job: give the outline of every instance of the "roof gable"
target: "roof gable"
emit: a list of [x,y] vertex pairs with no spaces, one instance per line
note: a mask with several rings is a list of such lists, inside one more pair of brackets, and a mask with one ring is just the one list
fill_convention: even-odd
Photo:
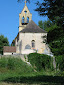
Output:
[[24,29],[19,32],[26,33],[48,33],[46,31],[42,29],[38,26],[31,20]]
[[20,14],[25,11],[29,11],[27,12],[31,14],[27,6],[25,5],[23,9]]

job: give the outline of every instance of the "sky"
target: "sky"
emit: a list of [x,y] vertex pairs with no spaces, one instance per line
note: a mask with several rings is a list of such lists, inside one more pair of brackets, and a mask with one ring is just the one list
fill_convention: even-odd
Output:
[[[21,13],[22,9],[23,9],[25,4],[24,1],[23,1],[19,3],[18,4],[17,0],[0,0],[0,35],[3,35],[8,38],[9,43],[11,44],[13,40],[14,40],[17,35],[19,31],[19,27],[18,29],[19,25],[19,13]],[[36,4],[35,4],[37,0],[31,0],[30,5],[27,1],[27,6],[29,10],[32,14],[32,19],[38,26],[38,21],[42,20],[43,21],[47,20],[48,18],[43,16],[39,16],[38,12],[34,11],[35,7],[36,9]]]

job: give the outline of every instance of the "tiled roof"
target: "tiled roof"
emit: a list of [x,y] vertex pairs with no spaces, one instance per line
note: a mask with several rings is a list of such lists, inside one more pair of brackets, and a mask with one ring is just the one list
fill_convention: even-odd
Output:
[[48,33],[46,31],[42,29],[38,26],[31,20],[24,29],[19,32],[24,33]]
[[3,51],[6,52],[16,52],[16,47],[12,46],[4,46]]

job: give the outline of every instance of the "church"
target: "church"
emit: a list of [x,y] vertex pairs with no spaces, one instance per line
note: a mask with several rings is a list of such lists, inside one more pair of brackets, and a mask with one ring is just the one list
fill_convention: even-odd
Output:
[[27,54],[37,52],[37,53],[41,53],[42,54],[47,52],[48,54],[50,51],[47,45],[46,44],[45,42],[44,44],[44,38],[42,37],[47,36],[47,32],[39,27],[39,25],[38,27],[32,19],[32,15],[29,10],[26,4],[26,0],[25,1],[25,5],[23,9],[19,15],[19,31],[17,35],[13,41],[12,44],[12,46],[4,46],[3,55],[7,55],[18,54]]

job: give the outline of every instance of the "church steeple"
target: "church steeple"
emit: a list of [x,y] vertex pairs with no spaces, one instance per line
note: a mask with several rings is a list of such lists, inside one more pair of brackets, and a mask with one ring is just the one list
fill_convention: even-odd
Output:
[[19,15],[19,31],[20,31],[25,28],[28,23],[32,20],[32,15],[29,10],[26,4],[28,2],[25,0],[25,5],[22,11]]

